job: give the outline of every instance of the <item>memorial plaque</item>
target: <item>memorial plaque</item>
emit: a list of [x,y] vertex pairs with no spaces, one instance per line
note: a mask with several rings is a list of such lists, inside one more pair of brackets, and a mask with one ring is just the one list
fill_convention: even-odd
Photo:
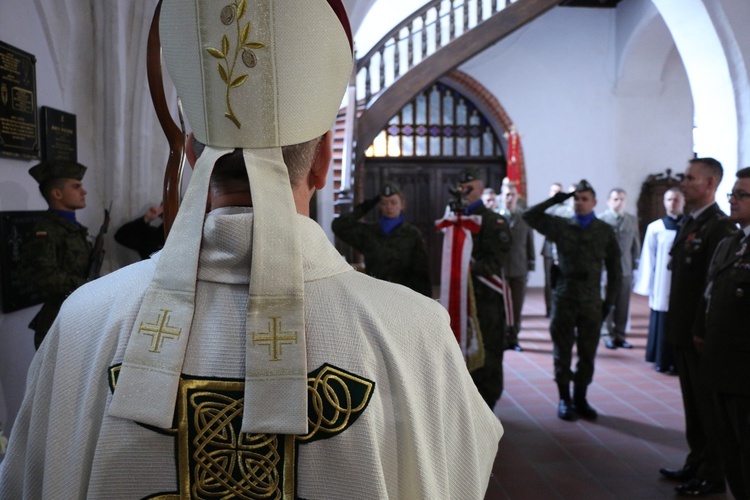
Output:
[[21,273],[21,253],[23,240],[45,211],[10,211],[0,213],[0,288],[2,303],[2,313],[10,313],[43,302],[43,296],[24,280]]
[[77,161],[77,148],[76,115],[42,105],[41,110],[41,138],[42,148],[41,152],[42,160],[64,160]]
[[39,157],[38,123],[35,66],[36,58],[32,55],[0,41],[0,155],[17,158],[34,159]]

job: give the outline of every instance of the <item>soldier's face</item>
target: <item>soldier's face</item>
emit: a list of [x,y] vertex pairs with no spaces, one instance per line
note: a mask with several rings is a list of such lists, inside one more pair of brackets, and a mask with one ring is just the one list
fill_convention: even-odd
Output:
[[590,214],[593,210],[596,204],[596,200],[593,195],[590,191],[576,191],[574,197],[574,211],[576,215],[583,216]]
[[685,173],[681,186],[686,203],[693,204],[703,199],[706,194],[710,189],[711,182],[709,180],[708,170],[699,163],[695,163],[689,165]]
[[624,212],[626,204],[627,199],[625,193],[612,192],[609,197],[607,201],[609,208],[615,212],[620,213]]
[[484,183],[480,180],[474,180],[469,182],[463,183],[460,185],[466,190],[471,189],[469,193],[465,195],[466,202],[470,205],[480,200],[484,189]]
[[81,181],[74,179],[68,179],[60,189],[54,189],[52,195],[60,209],[65,210],[72,211],[84,208],[86,207],[86,190],[84,189]]
[[731,196],[729,200],[730,206],[730,221],[737,223],[743,228],[749,224],[750,224],[750,198],[741,196],[744,194],[750,194],[750,179],[743,178],[737,180],[734,185],[732,192],[735,196]]
[[485,206],[490,209],[494,209],[496,205],[496,197],[494,193],[483,193],[482,196],[482,200]]
[[683,213],[685,202],[684,198],[681,193],[674,191],[667,191],[664,196],[664,206],[667,214],[675,217],[680,215]]
[[518,197],[518,193],[516,188],[503,187],[502,193],[504,204],[506,209],[511,210],[515,210],[517,205]]
[[384,217],[391,218],[397,218],[401,213],[403,205],[400,195],[396,194],[386,197],[381,197],[380,202],[380,207],[381,213]]

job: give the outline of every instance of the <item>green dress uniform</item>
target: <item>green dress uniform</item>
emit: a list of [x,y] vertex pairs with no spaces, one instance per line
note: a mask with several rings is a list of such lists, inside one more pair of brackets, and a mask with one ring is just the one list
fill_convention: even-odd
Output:
[[512,238],[512,243],[505,269],[505,275],[511,291],[513,314],[513,325],[508,328],[508,334],[505,340],[505,347],[510,348],[518,346],[518,336],[521,326],[521,316],[526,290],[529,272],[535,270],[536,257],[535,252],[533,231],[522,217],[522,211],[517,209],[513,211],[502,209],[499,213],[508,220]]
[[[614,300],[621,281],[620,251],[615,234],[610,225],[594,217],[587,229],[582,227],[575,217],[564,218],[546,214],[545,210],[557,203],[551,198],[528,209],[524,214],[524,219],[535,229],[557,245],[560,272],[553,291],[553,303],[550,331],[554,347],[554,363],[555,379],[559,386],[568,387],[571,379],[577,388],[584,388],[592,382],[594,370],[594,360],[599,340],[604,310],[608,310]],[[602,303],[600,284],[603,263],[608,275],[605,304]],[[573,343],[577,346],[578,359],[575,374],[571,369]]]
[[685,466],[694,469],[696,478],[718,482],[724,480],[724,473],[721,461],[718,432],[714,406],[713,394],[702,378],[699,368],[701,355],[696,350],[692,337],[705,337],[705,308],[701,307],[701,300],[706,287],[709,264],[721,240],[735,232],[735,226],[717,204],[713,204],[687,217],[678,232],[671,251],[670,267],[672,272],[668,314],[666,325],[667,338],[675,347],[675,359],[684,403],[686,439],[690,450],[685,461]]
[[477,279],[479,276],[488,277],[501,274],[511,246],[511,234],[508,220],[486,207],[481,201],[470,209],[468,215],[482,216],[481,227],[478,233],[472,234],[473,241],[471,271],[477,314],[485,352],[485,361],[484,366],[472,372],[472,377],[480,393],[492,409],[504,390],[503,359],[505,336],[505,314],[502,296]]
[[335,235],[365,256],[365,272],[373,277],[405,286],[428,297],[432,297],[432,288],[429,276],[428,258],[421,232],[414,226],[404,221],[387,235],[379,224],[359,221],[367,212],[369,207],[361,203],[350,213],[342,215],[333,221],[332,228]]
[[41,309],[29,325],[35,332],[35,346],[40,345],[55,318],[64,299],[73,291],[86,282],[92,247],[88,239],[88,231],[86,227],[67,220],[51,209],[36,223],[24,243],[22,254],[22,271],[25,277],[36,289],[44,294],[45,301]]
[[710,265],[708,277],[705,342],[699,361],[701,378],[714,393],[716,400],[720,447],[727,481],[735,498],[747,498],[750,493],[750,334],[750,236],[750,227],[746,227],[734,236],[726,238],[719,243]]

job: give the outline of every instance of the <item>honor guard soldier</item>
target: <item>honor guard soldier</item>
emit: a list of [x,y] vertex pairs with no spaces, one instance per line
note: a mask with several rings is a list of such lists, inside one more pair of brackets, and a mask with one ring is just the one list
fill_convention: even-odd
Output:
[[[406,207],[406,202],[402,193],[393,183],[386,183],[382,188],[380,194],[356,206],[352,212],[343,214],[333,221],[332,230],[337,237],[365,256],[365,273],[376,278],[403,285],[428,297],[432,297],[432,287],[430,282],[428,258],[423,239],[419,229],[405,221],[403,211]],[[366,222],[359,220],[377,205],[381,214],[376,223]]]
[[482,200],[484,181],[480,176],[477,168],[469,167],[460,172],[459,182],[465,194],[464,199],[467,205],[463,215],[481,215],[481,227],[477,233],[472,233],[471,274],[476,303],[476,309],[485,352],[484,366],[471,372],[477,388],[492,409],[502,394],[504,386],[503,367],[503,356],[506,326],[503,297],[480,279],[503,275],[503,265],[506,261],[511,245],[511,233],[507,219],[486,207]]
[[[553,292],[553,303],[550,331],[554,347],[554,370],[560,398],[558,406],[558,417],[564,420],[573,420],[578,416],[587,419],[595,419],[598,413],[587,402],[587,388],[592,381],[594,372],[594,363],[602,323],[610,311],[621,279],[620,252],[614,232],[608,224],[596,218],[593,211],[596,204],[595,190],[583,179],[570,194],[559,192],[547,200],[528,209],[524,214],[524,219],[536,230],[557,246],[559,263],[559,274]],[[574,197],[574,216],[568,218],[558,217],[544,212],[554,205],[562,203],[570,197]],[[602,302],[600,283],[603,265],[607,272],[608,280],[605,298]],[[571,369],[573,344],[577,347],[578,360],[575,373]],[[574,389],[572,402],[570,394],[570,381],[572,380]]]
[[34,331],[34,344],[38,348],[57,315],[62,303],[69,294],[87,281],[92,247],[88,237],[88,229],[76,221],[76,210],[86,208],[86,191],[83,187],[82,181],[87,167],[73,161],[61,160],[53,160],[40,163],[29,170],[30,175],[39,183],[39,190],[50,208],[33,227],[25,241],[22,253],[22,275],[36,290],[43,294],[45,303],[29,325]]

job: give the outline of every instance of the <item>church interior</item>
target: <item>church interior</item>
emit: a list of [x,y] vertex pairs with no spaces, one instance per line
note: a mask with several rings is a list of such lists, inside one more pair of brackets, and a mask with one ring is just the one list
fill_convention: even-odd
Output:
[[[531,205],[546,199],[551,182],[567,186],[586,178],[599,193],[597,212],[604,211],[607,191],[618,186],[630,193],[630,208],[643,226],[658,217],[648,201],[655,180],[678,177],[691,157],[714,157],[724,165],[724,180],[716,196],[723,209],[737,170],[750,164],[750,31],[750,2],[737,0],[344,0],[355,36],[357,67],[335,127],[334,162],[326,188],[317,193],[312,214],[334,242],[331,224],[337,214],[379,191],[386,179],[398,182],[410,201],[406,217],[425,234],[433,277],[439,276],[440,235],[431,228],[448,201],[447,189],[466,165],[479,167],[497,192],[512,163],[524,201]],[[87,207],[79,212],[79,221],[95,234],[108,208],[113,229],[136,217],[161,200],[168,145],[152,103],[147,76],[148,33],[157,0],[126,2],[90,0],[4,0],[0,6],[0,43],[31,55],[33,73],[16,76],[34,80],[33,105],[74,114],[78,162],[89,167],[85,180]],[[0,319],[0,430],[7,438],[23,398],[26,373],[35,351],[29,323],[39,307],[12,308],[5,297]],[[46,210],[46,204],[28,170],[39,161],[38,144],[33,153],[0,154],[0,214]],[[513,385],[551,384],[551,358],[545,374],[536,371],[538,358],[522,361],[522,354],[511,353],[512,372],[505,384],[510,397],[500,401],[495,414],[521,421],[525,410]],[[523,480],[517,490],[503,489],[499,470],[517,475],[525,469],[510,467],[499,458],[488,498],[582,498],[555,486],[540,496],[523,494]],[[115,243],[111,230],[105,240],[104,274],[139,260],[136,253]],[[670,487],[639,492],[612,481],[589,498],[657,498]],[[164,89],[174,120],[179,123],[176,94],[165,68]],[[532,320],[521,338],[543,346],[545,331]],[[544,282],[540,257],[528,285],[536,295]],[[653,445],[669,449],[662,456],[679,460],[679,439]],[[13,240],[6,240],[1,266],[12,267]],[[676,378],[656,384],[658,389],[674,397]],[[509,158],[511,134],[518,138],[514,159]],[[524,310],[534,319],[538,300]],[[514,428],[508,426],[498,456]],[[339,244],[342,254],[355,257],[349,248]],[[534,434],[531,426],[519,429],[521,435]],[[523,447],[521,439],[512,437],[513,447]],[[528,356],[550,355],[542,348]],[[2,105],[9,101],[3,88]]]

